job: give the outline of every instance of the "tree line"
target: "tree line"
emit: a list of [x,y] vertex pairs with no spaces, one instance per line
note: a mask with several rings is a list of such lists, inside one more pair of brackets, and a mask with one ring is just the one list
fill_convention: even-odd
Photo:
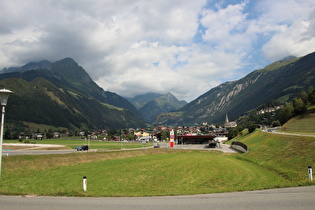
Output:
[[311,86],[309,86],[307,93],[304,89],[299,95],[299,97],[295,97],[291,102],[286,103],[280,115],[279,120],[280,124],[282,125],[288,121],[290,119],[295,116],[305,114],[309,107],[313,105],[315,105],[315,89]]

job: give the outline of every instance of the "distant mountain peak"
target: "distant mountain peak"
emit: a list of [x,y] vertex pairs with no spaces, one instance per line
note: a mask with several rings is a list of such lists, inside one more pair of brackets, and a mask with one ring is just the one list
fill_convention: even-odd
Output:
[[175,111],[176,110],[181,108],[187,104],[187,102],[185,101],[180,101],[173,95],[169,92],[165,94],[155,98],[148,102],[139,109],[139,111],[142,115],[144,120],[148,122],[152,122],[157,115],[163,112]]
[[268,70],[269,71],[277,69],[282,66],[284,66],[290,63],[292,63],[299,59],[300,58],[298,58],[294,56],[288,56],[280,60],[274,62],[268,65],[264,68],[264,70]]
[[278,61],[280,62],[292,60],[297,58],[298,57],[294,56],[290,55],[292,56],[288,56]]
[[132,98],[126,98],[138,109],[139,109],[149,102],[161,96],[162,96],[162,94],[150,92],[148,93],[137,95]]
[[178,99],[173,95],[169,92],[165,94],[159,97],[159,98],[169,101],[178,101]]
[[76,61],[72,58],[71,57],[67,57],[63,59],[58,62],[66,63],[69,63],[78,65]]
[[2,73],[7,73],[18,72],[22,73],[27,71],[32,70],[47,69],[51,68],[52,62],[51,62],[47,60],[41,60],[43,61],[35,62],[30,62],[20,67],[14,67],[6,68],[2,69]]
[[[8,118],[14,116],[13,118],[21,121],[65,127],[71,129],[86,128],[93,129],[97,128],[104,129],[116,129],[130,127],[142,127],[145,125],[143,120],[138,116],[138,112],[134,106],[124,98],[114,93],[102,89],[92,80],[86,71],[71,58],[66,58],[59,61],[52,63],[46,60],[39,62],[31,62],[21,67],[8,68],[14,70],[9,73],[7,72],[0,74],[0,86],[8,88],[15,92],[10,102],[17,107],[13,114],[8,111]],[[33,104],[30,106],[25,106],[25,104]]]

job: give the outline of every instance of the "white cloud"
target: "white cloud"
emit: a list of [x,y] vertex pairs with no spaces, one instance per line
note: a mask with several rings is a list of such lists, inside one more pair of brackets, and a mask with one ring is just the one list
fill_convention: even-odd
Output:
[[253,70],[257,66],[262,65],[262,61],[267,59],[274,60],[289,55],[303,55],[314,50],[314,14],[315,4],[313,0],[273,0],[251,1],[247,0],[232,4],[228,1],[184,0],[161,0],[157,1],[137,0],[133,1],[123,0],[64,0],[60,1],[42,0],[1,0],[0,5],[0,69],[5,67],[21,65],[31,61],[38,61],[44,59],[55,61],[67,57],[72,57],[84,68],[98,84],[106,90],[112,91],[124,96],[131,96],[148,92],[157,92],[162,93],[171,92],[180,99],[192,100],[221,82],[231,79],[236,79]]
[[[207,29],[203,38],[212,44],[216,44],[217,42],[217,47],[228,48],[235,49],[235,41],[239,38],[233,38],[243,33],[245,28],[246,30],[246,25],[243,23],[246,23],[246,16],[243,12],[246,3],[240,3],[242,4],[230,5],[225,8],[220,9],[217,11],[211,9],[207,9],[203,11],[203,17],[201,18],[201,22]],[[230,41],[230,38],[235,39]]]
[[[261,47],[264,54],[268,59],[273,60],[281,59],[289,55],[302,56],[311,52],[315,51],[314,27],[311,26],[315,20],[314,16],[315,12],[315,2],[311,0],[280,0],[278,1],[267,0],[261,1],[256,5],[256,11],[261,14],[257,19],[256,22],[259,27],[256,27],[257,32],[270,36],[270,39]],[[252,25],[252,30],[255,31],[255,25]]]
[[291,24],[284,27],[276,34],[263,46],[263,50],[266,56],[273,59],[280,59],[288,55],[301,56],[315,51],[315,11],[314,9],[309,13],[309,18],[302,19],[298,19],[292,22]]

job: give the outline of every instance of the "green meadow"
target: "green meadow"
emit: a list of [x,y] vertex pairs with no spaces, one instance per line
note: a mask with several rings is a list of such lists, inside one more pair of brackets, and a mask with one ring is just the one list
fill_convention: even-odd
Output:
[[[90,141],[82,139],[53,139],[35,140],[31,139],[33,140],[29,140],[29,143],[40,144],[48,144],[63,145],[66,147],[60,148],[55,147],[52,149],[76,149],[78,146],[83,145],[90,145],[91,150],[92,149],[129,149],[147,147],[152,146],[152,143],[148,143],[144,145],[140,142],[133,142],[113,141],[106,141],[90,140]],[[17,140],[5,140],[4,143],[22,143]],[[28,144],[22,144],[27,148]],[[14,149],[14,147],[10,147],[9,149]]]
[[[279,135],[258,131],[249,134],[245,132],[236,139],[249,146],[249,152],[245,153],[228,154],[217,151],[206,151],[153,148],[147,149],[94,152],[88,152],[59,155],[9,156],[3,157],[2,174],[0,181],[0,194],[13,195],[40,195],[65,196],[153,196],[197,194],[252,190],[312,185],[315,183],[308,180],[307,167],[314,166],[315,158],[315,137],[308,137],[285,135]],[[87,176],[87,192],[82,191],[82,177]],[[290,122],[294,127],[294,123],[302,123],[303,119],[293,119],[297,122]],[[67,143],[68,148],[73,146]]]
[[[295,186],[292,182],[272,171],[248,161],[244,161],[231,155],[226,155],[220,152],[194,151],[163,149],[147,149],[138,151],[128,151],[56,155],[20,156],[4,157],[3,171],[0,183],[0,194],[60,195],[67,196],[144,196],[167,195],[196,194],[261,189],[278,187]],[[82,191],[82,176],[87,176],[88,188],[87,192]]]

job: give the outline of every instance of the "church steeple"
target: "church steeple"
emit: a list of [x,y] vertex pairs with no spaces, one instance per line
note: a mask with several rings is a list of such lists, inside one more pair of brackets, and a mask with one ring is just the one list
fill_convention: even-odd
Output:
[[229,123],[228,114],[226,112],[226,118],[225,123]]
[[232,128],[237,126],[237,125],[236,121],[233,121],[229,122],[228,114],[226,112],[226,118],[224,126],[226,128]]

